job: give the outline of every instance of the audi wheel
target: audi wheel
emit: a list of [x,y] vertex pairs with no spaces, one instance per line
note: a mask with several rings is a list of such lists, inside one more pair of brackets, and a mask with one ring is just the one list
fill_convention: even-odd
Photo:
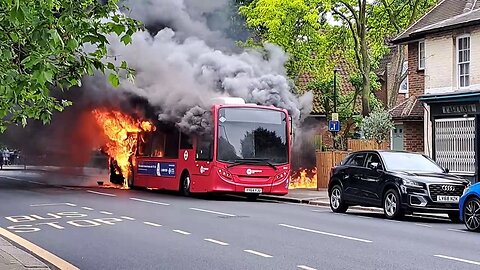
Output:
[[341,186],[337,185],[336,185],[331,189],[330,196],[330,206],[332,211],[336,213],[344,213],[348,210],[348,206],[343,200],[342,196],[343,192]]

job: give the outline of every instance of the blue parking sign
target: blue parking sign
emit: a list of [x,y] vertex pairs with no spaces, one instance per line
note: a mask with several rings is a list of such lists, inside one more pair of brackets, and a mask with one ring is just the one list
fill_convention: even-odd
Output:
[[332,132],[339,132],[340,130],[340,122],[338,121],[329,121],[329,131]]

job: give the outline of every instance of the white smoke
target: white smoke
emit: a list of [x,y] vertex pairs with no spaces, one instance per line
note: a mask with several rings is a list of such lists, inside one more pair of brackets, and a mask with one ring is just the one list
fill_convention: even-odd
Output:
[[[294,120],[300,120],[301,116],[309,113],[312,96],[310,93],[300,98],[291,93],[292,85],[285,73],[284,65],[287,58],[279,47],[269,44],[265,46],[264,51],[249,50],[238,54],[234,53],[225,53],[209,46],[201,39],[194,37],[183,40],[177,38],[173,30],[167,28],[160,31],[153,37],[147,32],[134,33],[132,45],[125,46],[116,39],[111,40],[110,54],[117,56],[118,61],[126,60],[136,71],[135,83],[123,79],[121,90],[143,97],[149,101],[151,105],[161,109],[160,119],[180,122],[184,116],[198,115],[186,112],[197,106],[206,109],[212,104],[208,103],[212,98],[220,96],[229,96],[240,97],[251,103],[266,105],[272,105],[289,110]],[[183,120],[184,124],[192,121]]]

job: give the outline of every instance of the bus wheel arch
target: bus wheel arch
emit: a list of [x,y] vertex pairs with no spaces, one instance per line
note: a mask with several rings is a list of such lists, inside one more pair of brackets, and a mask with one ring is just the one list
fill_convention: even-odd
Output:
[[182,173],[180,179],[180,187],[179,189],[181,194],[185,196],[189,196],[191,192],[190,193],[191,187],[191,180],[190,173],[185,168]]

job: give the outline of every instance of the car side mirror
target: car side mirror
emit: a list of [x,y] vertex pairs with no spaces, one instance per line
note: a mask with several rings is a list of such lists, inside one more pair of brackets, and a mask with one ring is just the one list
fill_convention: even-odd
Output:
[[376,171],[376,169],[377,171],[379,167],[379,163],[375,162],[371,162],[373,163],[370,163],[368,167],[371,169]]

